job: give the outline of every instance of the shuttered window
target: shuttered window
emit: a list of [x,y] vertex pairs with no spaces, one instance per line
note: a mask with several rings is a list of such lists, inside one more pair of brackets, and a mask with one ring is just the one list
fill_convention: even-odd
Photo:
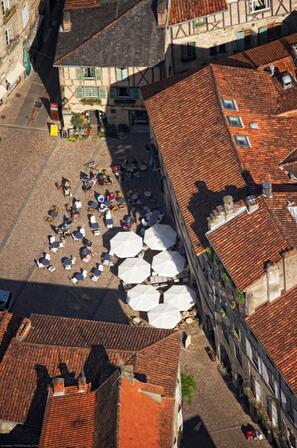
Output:
[[267,27],[265,26],[258,28],[258,45],[261,45],[266,43],[268,38],[267,33]]
[[83,98],[96,98],[105,99],[106,97],[106,88],[104,87],[77,87],[75,93],[76,97],[80,99]]
[[245,33],[241,31],[236,33],[236,51],[244,51],[245,43]]
[[81,68],[76,68],[76,79],[78,80],[82,80],[83,78],[83,69]]
[[120,68],[116,67],[115,70],[116,80],[119,81],[120,81],[128,77],[128,69],[126,68]]
[[252,358],[253,358],[251,345],[248,339],[246,339],[246,353],[249,359],[252,360]]

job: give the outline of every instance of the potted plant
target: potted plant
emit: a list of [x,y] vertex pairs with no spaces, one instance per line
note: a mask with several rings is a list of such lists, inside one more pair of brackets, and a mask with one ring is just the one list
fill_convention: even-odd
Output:
[[239,338],[239,334],[237,329],[235,328],[234,327],[231,331],[231,335],[236,339],[238,340]]
[[225,310],[222,306],[220,309],[220,313],[223,318],[225,318],[227,315]]

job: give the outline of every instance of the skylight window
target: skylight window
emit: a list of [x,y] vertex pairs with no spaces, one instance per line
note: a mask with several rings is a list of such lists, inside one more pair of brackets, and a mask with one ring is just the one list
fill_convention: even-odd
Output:
[[236,100],[230,99],[223,99],[222,101],[224,109],[229,110],[238,110],[237,105],[235,101]]
[[251,147],[250,142],[247,136],[237,135],[235,137],[235,141],[236,145],[242,147],[246,148]]
[[240,117],[228,116],[227,115],[227,120],[230,126],[239,127],[243,128],[243,124],[242,121]]

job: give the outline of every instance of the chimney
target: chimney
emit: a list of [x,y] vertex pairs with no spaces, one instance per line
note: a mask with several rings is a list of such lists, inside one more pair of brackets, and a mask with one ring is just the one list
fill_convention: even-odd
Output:
[[87,388],[87,386],[85,374],[83,369],[78,379],[78,391],[79,393],[83,393],[86,392]]
[[121,367],[121,376],[125,378],[131,383],[135,382],[134,381],[134,372],[133,365],[125,365]]
[[53,389],[53,395],[56,396],[60,396],[65,394],[64,378],[58,377],[52,379]]
[[272,184],[269,182],[268,181],[264,181],[262,184],[262,192],[263,196],[267,198],[271,198],[272,196]]
[[70,32],[71,30],[71,21],[70,12],[66,11],[64,11],[63,16],[63,23],[62,27],[64,32]]
[[16,337],[19,340],[23,341],[29,333],[31,329],[32,326],[31,321],[29,318],[24,318],[17,332]]
[[163,27],[166,25],[167,17],[167,4],[166,6],[167,1],[165,0],[158,0],[157,5],[157,22],[159,27]]
[[245,198],[246,208],[247,206],[247,211],[249,214],[254,212],[254,211],[258,210],[259,206],[259,205],[255,196],[248,196]]
[[233,216],[234,212],[234,208],[233,197],[230,195],[226,195],[228,196],[224,196],[223,201],[225,214],[226,220],[231,217]]

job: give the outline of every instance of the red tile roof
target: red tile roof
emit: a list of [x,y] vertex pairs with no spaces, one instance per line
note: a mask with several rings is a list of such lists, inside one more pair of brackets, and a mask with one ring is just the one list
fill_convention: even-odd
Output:
[[4,354],[11,340],[16,334],[23,319],[23,318],[14,315],[6,311],[2,311],[0,314],[0,361]]
[[175,24],[187,21],[192,20],[209,15],[222,11],[227,10],[227,4],[225,0],[171,0],[170,4],[169,19],[169,25],[175,25]]
[[259,307],[253,314],[245,319],[258,339],[295,394],[297,393],[297,336],[296,332],[297,318],[297,288],[295,287],[279,299],[269,303],[269,302]]
[[[228,67],[228,59],[224,61],[224,65],[211,65],[175,82],[170,80],[168,87],[160,92],[157,87],[143,89],[145,102],[154,134],[158,144],[165,169],[172,187],[188,233],[197,255],[206,247],[207,218],[215,207],[222,202],[223,195],[231,195],[237,202],[252,192],[259,195],[262,182],[271,181],[273,188],[273,199],[266,202],[271,213],[261,207],[258,214],[264,213],[259,219],[263,229],[270,219],[274,234],[268,237],[276,243],[275,254],[281,248],[297,244],[296,225],[287,209],[287,201],[297,195],[297,187],[280,165],[281,161],[296,147],[297,125],[297,87],[284,91],[278,76],[274,77],[253,65],[252,60],[256,62],[255,54],[247,58],[248,51],[241,55],[241,62],[247,60],[246,68],[232,64]],[[237,218],[233,227],[233,220],[221,230],[217,230],[218,238],[228,233],[228,246],[220,244],[222,257],[226,260],[225,268],[230,272],[234,272],[234,260],[238,258],[238,250],[232,241],[237,241],[239,228],[236,223],[242,218]],[[249,260],[255,269],[250,274],[243,265],[237,267],[236,278],[240,285],[247,286],[248,282],[256,279],[256,275],[262,274],[267,252],[256,252],[259,257],[256,264]],[[284,56],[280,66],[292,71],[292,60],[284,43],[280,44],[283,52],[276,57]],[[235,144],[235,135],[247,136],[251,144],[250,148],[241,148]],[[221,99],[232,99],[236,101],[237,110],[224,110],[221,104]],[[229,126],[227,116],[241,117],[244,127]],[[274,42],[271,47],[265,47],[264,55],[272,53]],[[250,252],[246,242],[242,239],[242,249]],[[260,231],[256,229],[259,241]],[[289,112],[292,116],[285,116]],[[174,120],[167,118],[174,116]]]
[[26,337],[26,341],[41,344],[74,346],[79,347],[84,347],[94,345],[104,345],[105,349],[114,349],[124,351],[138,351],[170,335],[174,331],[144,327],[138,327],[112,323],[71,318],[46,315],[32,314],[30,317],[32,328],[30,332]]
[[94,448],[94,437],[96,428],[95,423],[95,415],[96,395],[95,391],[78,392],[77,387],[75,391],[73,388],[66,388],[66,393],[62,396],[54,396],[50,391],[45,411],[41,436],[39,446],[39,448],[64,448],[68,447],[83,448]]
[[[150,388],[148,396],[145,393],[147,385],[135,380],[132,384],[126,379],[122,377],[120,390],[119,413],[119,448],[171,448],[173,445],[173,417],[174,399],[160,396],[161,391],[157,389]],[[152,396],[153,393],[160,395],[159,401]]]
[[67,381],[73,382],[81,372],[84,367],[88,380],[94,384],[98,383],[98,372],[102,366],[102,356],[100,357],[98,351],[88,348],[63,347],[26,343],[14,339],[7,350],[0,365],[0,419],[27,423],[36,426],[40,425],[45,404],[45,394],[51,378],[61,375],[67,377]]
[[173,439],[174,399],[162,396],[164,391],[162,387],[141,382],[135,379],[131,382],[116,372],[96,390],[91,391],[89,386],[84,392],[78,392],[77,386],[65,388],[65,394],[61,396],[55,396],[50,389],[43,424],[39,448],[64,448],[72,446],[79,448],[90,448],[97,447],[112,448],[116,447],[121,448],[168,448],[172,447]]
[[[227,129],[219,103],[213,76],[213,67],[209,66],[172,85],[165,90],[147,99],[145,103],[153,130],[159,145],[160,151],[189,235],[197,253],[201,252],[207,243],[205,236],[207,229],[207,217],[222,197],[230,193],[236,200],[247,194],[246,185],[242,177],[238,158],[233,148],[231,137]],[[174,116],[174,121],[168,118]]]
[[[30,423],[38,426],[42,417],[46,390],[51,378],[62,375],[67,383],[75,382],[83,368],[88,382],[92,382],[92,387],[96,387],[108,378],[117,367],[127,364],[134,366],[135,374],[145,381],[157,386],[163,386],[163,395],[173,397],[175,393],[176,379],[178,370],[181,335],[179,331],[172,331],[97,322],[87,321],[49,316],[32,315],[30,319],[25,319],[26,325],[11,342],[0,365],[1,382],[0,387],[0,419]],[[78,346],[66,346],[72,342]]]
[[265,274],[265,261],[277,262],[281,257],[280,253],[288,248],[288,244],[263,199],[258,199],[259,209],[250,214],[244,212],[226,223],[208,233],[208,238],[215,251],[231,276],[236,285],[239,289],[243,290],[260,277]]

